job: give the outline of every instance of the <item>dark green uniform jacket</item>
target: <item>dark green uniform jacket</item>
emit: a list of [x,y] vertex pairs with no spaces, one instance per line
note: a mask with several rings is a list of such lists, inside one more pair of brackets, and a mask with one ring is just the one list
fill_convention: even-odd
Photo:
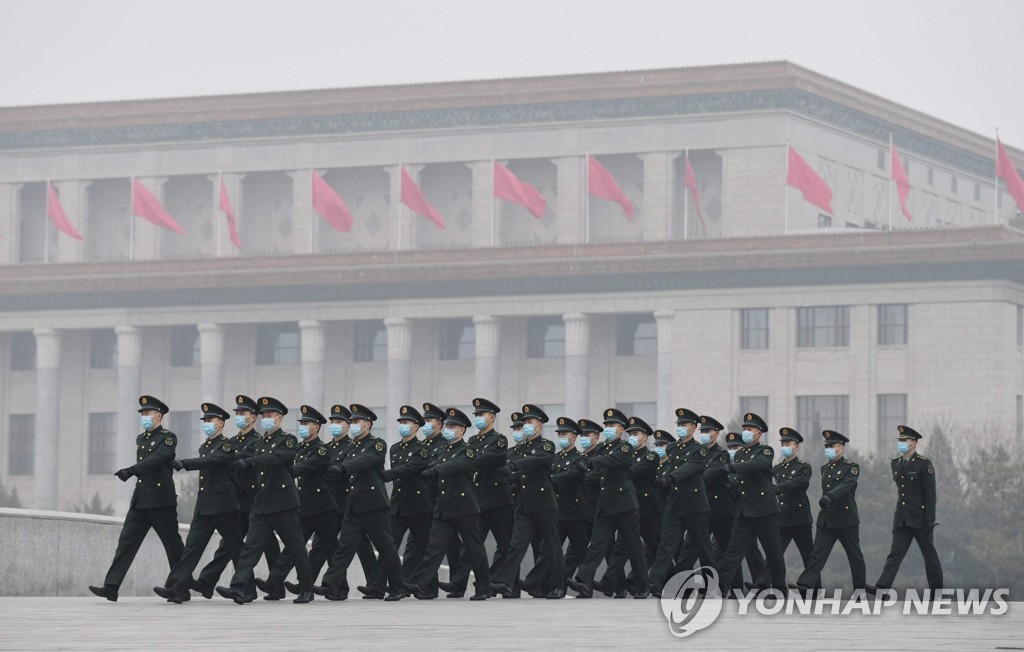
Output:
[[654,484],[658,467],[659,458],[654,452],[646,448],[640,448],[633,452],[635,462],[630,467],[638,502],[640,517],[659,515],[663,512],[664,504],[661,494]]
[[559,521],[580,521],[589,520],[593,516],[587,512],[586,499],[584,495],[584,472],[573,467],[573,463],[581,457],[574,447],[555,453],[552,469],[552,483],[555,489]]
[[141,509],[176,506],[176,493],[172,475],[171,463],[175,458],[176,434],[159,426],[151,431],[144,432],[137,436],[137,461],[131,468],[137,477],[136,484],[130,504],[131,508]]
[[665,456],[674,467],[669,473],[676,481],[670,488],[666,500],[666,511],[678,516],[682,516],[709,512],[709,507],[703,477],[708,456],[708,450],[691,438],[684,443],[678,443],[674,450]]
[[516,498],[515,511],[530,514],[556,509],[557,505],[554,487],[551,481],[552,466],[555,445],[550,441],[536,435],[533,439],[524,442],[509,454],[509,460],[515,464],[521,480],[521,487]]
[[235,449],[230,440],[221,434],[207,439],[198,447],[198,458],[183,459],[184,468],[189,471],[199,470],[199,484],[194,513],[195,517],[219,514],[239,510],[235,478],[230,466],[236,459]]
[[910,459],[901,464],[902,456],[898,457],[891,462],[893,478],[898,488],[899,495],[894,516],[893,527],[925,528],[935,524],[936,512],[936,484],[933,465],[931,461],[915,452]]
[[249,461],[256,470],[259,487],[253,503],[252,512],[256,514],[271,514],[299,508],[300,503],[293,476],[293,462],[298,445],[295,437],[278,428],[260,438]]
[[481,512],[513,504],[509,482],[499,470],[506,464],[508,453],[508,442],[505,436],[491,429],[485,433],[474,435],[466,439],[467,446],[474,450],[476,465],[473,482]]
[[429,466],[437,471],[436,481],[438,496],[433,512],[434,518],[447,519],[455,519],[481,513],[476,498],[472,478],[475,467],[475,453],[460,438],[438,450],[438,454],[430,460]]
[[[235,480],[238,491],[239,507],[244,512],[250,512],[256,495],[259,489],[259,471],[254,467],[250,467],[235,474]],[[253,429],[244,434],[240,432],[230,440],[237,459],[253,457],[262,437]]]
[[703,477],[709,509],[708,520],[714,520],[734,517],[738,495],[738,487],[730,480],[728,471],[722,458],[722,449],[716,445],[709,448]]
[[588,474],[599,473],[601,478],[600,491],[596,506],[596,517],[609,516],[629,511],[638,510],[638,503],[630,469],[634,461],[632,448],[628,443],[617,441],[608,447],[608,452],[594,458],[587,456],[594,468]]
[[[771,447],[756,444],[739,450],[733,463],[736,473],[736,480],[739,491],[737,506],[737,517],[757,518],[779,513],[780,509],[773,483],[774,476],[772,470],[774,452]],[[728,462],[728,453],[724,453],[721,459]]]
[[430,452],[421,441],[414,438],[407,442],[400,441],[392,445],[389,452],[391,468],[385,470],[383,476],[386,481],[393,482],[390,504],[390,514],[397,516],[410,516],[432,512],[432,508],[426,485],[422,477],[422,471],[428,467]]
[[333,490],[327,474],[331,456],[329,450],[319,438],[312,440],[308,440],[300,444],[295,457],[293,469],[300,498],[300,512],[302,516],[310,516],[337,511],[337,505],[333,495]]
[[[349,492],[349,478],[327,476],[339,514],[344,514],[347,507]],[[341,437],[334,438],[326,445],[329,455],[331,465],[340,464],[340,460],[351,444],[351,440],[347,434]]]
[[779,522],[780,527],[810,524],[812,521],[810,503],[807,496],[807,491],[812,475],[812,469],[810,464],[793,457],[774,466],[773,471],[781,512]]
[[359,514],[381,509],[389,508],[390,505],[383,476],[386,444],[382,439],[367,434],[357,440],[353,440],[348,448],[333,464],[343,466],[347,472],[349,483],[349,494],[346,513]]
[[859,477],[859,465],[844,458],[826,464],[821,467],[821,474],[822,494],[830,494],[833,498],[833,502],[829,507],[820,510],[817,520],[817,528],[841,528],[859,525],[859,518],[855,496],[857,484]]

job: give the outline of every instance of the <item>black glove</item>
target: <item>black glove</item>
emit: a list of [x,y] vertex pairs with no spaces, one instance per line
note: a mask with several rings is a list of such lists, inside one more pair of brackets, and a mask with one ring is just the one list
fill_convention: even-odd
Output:
[[342,480],[348,476],[348,473],[344,466],[338,465],[329,466],[328,473],[330,476],[339,480]]
[[248,459],[243,458],[237,460],[233,463],[233,467],[236,472],[242,472],[248,469],[252,465]]
[[926,532],[930,533],[934,530],[936,523],[934,522],[926,522],[924,528]]
[[178,459],[172,460],[172,468],[176,471],[181,471],[185,469],[185,465],[183,461]]
[[819,507],[823,508],[827,508],[833,503],[834,499],[831,494],[825,493],[827,494],[823,494],[819,501]]
[[580,458],[574,462],[574,467],[582,471],[586,472],[592,470],[593,466],[592,462],[589,460]]
[[426,480],[430,480],[438,475],[436,468],[430,467],[421,472],[421,476]]
[[676,480],[672,475],[666,475],[659,478],[655,481],[656,486],[663,489],[668,488],[674,484],[675,484]]
[[115,474],[122,482],[125,482],[136,474],[131,467],[127,467],[117,471]]
[[508,478],[512,476],[517,470],[516,464],[508,461],[500,470],[500,471],[504,477]]

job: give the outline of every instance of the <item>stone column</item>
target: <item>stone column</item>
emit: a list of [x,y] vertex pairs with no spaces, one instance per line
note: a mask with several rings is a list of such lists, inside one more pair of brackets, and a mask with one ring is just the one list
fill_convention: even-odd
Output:
[[[114,329],[117,335],[118,381],[117,462],[115,471],[132,465],[137,461],[135,438],[142,430],[139,424],[138,401],[140,389],[141,330],[131,326],[119,326]],[[124,483],[114,479],[117,485],[114,507],[115,515],[122,516],[127,512],[135,484],[134,478]]]
[[17,227],[17,190],[21,184],[9,184],[0,184],[0,234],[4,239],[0,241],[0,265],[15,264],[18,260],[18,254],[17,250],[19,242]]
[[[397,418],[401,405],[409,403],[411,391],[411,326],[409,320],[404,318],[386,318],[384,323],[387,330],[388,384],[388,409],[391,419]],[[395,430],[390,423],[386,425],[385,436],[390,444],[397,440]]]
[[653,152],[640,155],[643,165],[644,184],[643,205],[643,240],[648,241],[663,241],[672,238],[673,176],[673,163],[676,152]]
[[475,394],[496,402],[498,401],[498,372],[499,322],[497,318],[489,315],[475,315],[473,319],[475,335]]
[[565,414],[576,415],[589,413],[589,359],[590,325],[588,316],[580,313],[568,313],[563,315],[565,330]]
[[51,329],[41,328],[34,331],[36,342],[36,365],[37,381],[35,451],[34,463],[35,509],[57,510],[59,493],[59,446],[60,424],[59,420],[60,402],[59,388],[60,370],[60,333]]
[[[86,188],[90,182],[81,181],[52,182],[58,193],[61,204],[70,221],[84,237],[88,237],[86,233],[86,207],[85,194]],[[62,233],[58,234],[56,251],[51,250],[50,260],[63,263],[68,262],[81,262],[84,258],[84,240],[77,240]]]
[[323,323],[313,320],[299,321],[301,339],[302,401],[325,413],[323,402],[324,396],[325,351]]
[[316,251],[317,247],[315,240],[315,219],[323,219],[314,214],[312,203],[312,170],[306,169],[287,173],[293,180],[291,221],[292,225],[292,252],[296,254],[303,254]]
[[222,326],[212,323],[202,323],[197,326],[199,334],[200,349],[201,397],[202,401],[209,401],[223,406],[223,362],[224,332]]
[[675,311],[668,309],[661,309],[654,312],[656,322],[657,334],[657,402],[656,406],[658,423],[674,423],[674,415],[672,403],[673,397],[672,391],[673,387],[672,361],[673,349],[673,323]]
[[557,244],[576,244],[585,242],[586,226],[586,208],[585,167],[586,161],[585,157],[574,156],[551,159],[557,168],[557,224]]

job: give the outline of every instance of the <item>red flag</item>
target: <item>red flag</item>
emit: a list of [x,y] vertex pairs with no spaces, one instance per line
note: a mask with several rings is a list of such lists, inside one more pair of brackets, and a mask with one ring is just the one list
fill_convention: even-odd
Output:
[[997,137],[997,146],[998,154],[996,164],[996,174],[1006,182],[1007,189],[1016,202],[1020,210],[1024,211],[1024,183],[1008,154]]
[[622,207],[630,222],[634,215],[634,205],[623,193],[612,175],[596,158],[588,156],[588,190],[589,194],[617,203]]
[[909,180],[905,169],[895,149],[891,145],[891,178],[896,182],[901,210],[908,221],[912,221],[912,217],[907,204],[910,188]]
[[314,209],[336,230],[342,232],[349,232],[353,224],[352,215],[340,196],[329,186],[317,172],[312,170],[312,201]]
[[400,201],[416,213],[433,221],[437,228],[441,229],[445,228],[445,223],[437,211],[427,200],[413,178],[403,166],[401,169],[401,188]]
[[833,212],[831,207],[832,191],[822,177],[790,146],[788,150],[788,163],[787,184],[800,190],[807,201],[831,214]]
[[706,225],[699,206],[699,193],[695,174],[687,156],[685,160],[685,185],[690,191],[692,195],[694,208],[699,219],[703,230],[706,235]]
[[493,193],[495,197],[524,206],[535,218],[542,219],[546,206],[546,200],[537,188],[520,180],[505,166],[495,160],[493,173],[494,183]]
[[59,230],[74,239],[81,240],[82,236],[73,224],[69,220],[59,200],[59,198],[52,184],[47,182],[47,211],[49,216]]
[[185,232],[176,221],[164,208],[150,191],[137,180],[133,178],[132,183],[132,210],[133,214],[147,220],[153,224],[173,231],[180,234]]
[[220,183],[220,193],[219,208],[225,215],[227,219],[231,241],[237,249],[241,249],[241,244],[238,232],[236,219],[223,178],[221,176]]

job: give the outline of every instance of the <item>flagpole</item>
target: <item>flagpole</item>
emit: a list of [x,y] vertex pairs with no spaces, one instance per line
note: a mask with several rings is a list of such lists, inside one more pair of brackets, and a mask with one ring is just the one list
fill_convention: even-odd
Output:
[[[223,183],[222,170],[218,169],[218,180],[214,191],[213,212],[213,224],[216,225],[218,221],[217,217],[219,210],[221,188]],[[221,256],[222,232],[222,228],[215,227],[215,257]]]
[[887,185],[888,230],[892,231],[892,189],[894,173],[893,160],[894,160],[893,137],[892,132],[889,133],[889,141],[890,153],[889,160],[890,178]]
[[999,217],[998,208],[1000,188],[998,179],[999,155],[999,129],[997,126],[995,130],[996,131],[995,154],[994,159],[995,163],[994,170],[994,195],[993,202],[994,224],[999,225]]
[[590,156],[588,151],[585,155],[584,178],[583,190],[585,199],[585,243],[589,243],[590,226],[589,221],[589,162]]
[[688,211],[689,199],[691,191],[685,183],[687,166],[688,164],[688,144],[684,151],[684,229],[683,240],[688,239]]
[[129,238],[129,255],[128,260],[133,262],[134,252],[134,213],[133,209],[134,201],[134,178],[133,174],[130,178],[130,191],[129,214],[130,225]]
[[400,193],[398,205],[397,239],[395,246],[395,251],[401,251],[402,247],[402,224],[403,218],[402,214],[401,189],[402,181],[403,163],[400,161],[398,165],[398,173],[400,189]]
[[788,198],[789,194],[788,189],[789,155],[789,151],[790,147],[788,139],[786,141],[785,153],[786,159],[786,181],[784,185],[784,235],[788,235]]
[[49,198],[50,192],[50,180],[46,179],[45,197],[46,197],[45,201],[44,228],[43,236],[44,242],[44,263],[48,262],[48,251],[49,247],[48,238],[48,223],[50,219],[49,215],[50,211],[50,202]]
[[496,207],[497,201],[494,196],[495,170],[496,161],[492,156],[492,166],[491,164],[492,180],[491,186],[492,190],[492,196],[491,200],[492,204],[491,219],[491,246],[496,247]]

